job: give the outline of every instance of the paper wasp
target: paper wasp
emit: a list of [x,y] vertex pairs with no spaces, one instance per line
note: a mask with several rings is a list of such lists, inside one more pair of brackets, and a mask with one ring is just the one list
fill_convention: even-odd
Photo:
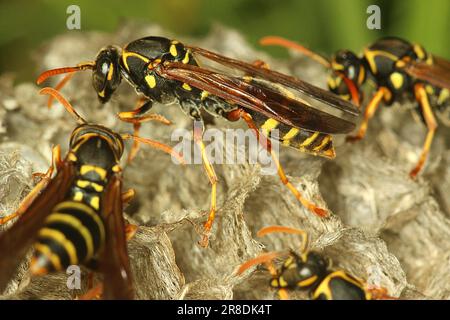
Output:
[[122,170],[119,163],[123,153],[125,139],[133,139],[177,156],[170,148],[157,142],[128,134],[120,134],[100,125],[87,123],[58,92],[51,88],[43,88],[40,93],[51,95],[62,103],[70,113],[74,115],[80,124],[73,130],[67,155],[62,160],[59,146],[54,147],[51,166],[31,192],[25,198],[16,212],[0,219],[1,225],[15,218],[20,217],[9,229],[0,233],[0,251],[2,255],[0,262],[0,292],[4,291],[9,281],[31,246],[35,247],[29,271],[35,276],[65,270],[70,265],[84,265],[103,274],[103,289],[105,299],[130,299],[134,297],[131,269],[127,252],[126,239],[134,234],[136,226],[126,225],[123,215],[123,204],[129,202],[134,196],[134,190],[122,191]]
[[349,274],[343,270],[335,270],[331,269],[332,261],[317,252],[307,250],[308,244],[308,236],[305,231],[283,226],[269,226],[258,231],[257,235],[261,237],[274,232],[280,232],[300,235],[302,238],[300,253],[290,250],[287,257],[279,269],[276,269],[272,261],[276,258],[286,254],[286,252],[269,252],[261,255],[242,264],[236,273],[241,274],[253,266],[261,264],[265,264],[272,277],[270,284],[272,288],[277,289],[281,299],[288,299],[288,290],[300,290],[309,292],[311,298],[315,300],[357,300],[386,299],[391,298],[386,293],[386,289],[382,288],[369,288],[360,280]]
[[[80,64],[78,66],[55,69],[44,72],[37,79],[38,85],[50,77],[59,74],[68,73],[55,88],[59,90],[77,70],[93,70],[93,86],[101,102],[107,102],[124,77],[147,101],[133,111],[119,113],[119,118],[134,124],[136,132],[139,128],[140,123],[149,119],[144,114],[150,109],[154,101],[166,104],[178,102],[184,112],[192,118],[203,124],[201,112],[203,110],[216,117],[222,117],[231,121],[236,121],[242,118],[262,142],[258,128],[268,136],[276,128],[280,134],[280,141],[283,145],[293,147],[307,153],[334,159],[335,154],[330,134],[348,133],[353,130],[359,111],[350,103],[327,91],[256,64],[251,64],[226,57],[198,47],[184,45],[177,41],[161,37],[146,37],[127,44],[123,49],[113,46],[109,46],[101,50],[94,61]],[[204,125],[198,130],[194,130],[194,139],[202,152],[203,163],[211,185],[211,202],[209,215],[204,227],[204,233],[200,245],[207,246],[216,210],[216,193],[217,177],[213,168],[206,155],[202,137]],[[268,143],[263,146],[270,152],[277,167],[280,178],[302,204],[306,208],[321,217],[328,216],[328,211],[317,206],[308,200],[289,182],[275,154]]]
[[[376,91],[365,109],[364,119],[356,135],[347,137],[348,142],[362,139],[365,135],[369,120],[375,113],[382,100],[387,107],[405,99],[418,101],[417,110],[428,131],[418,163],[410,172],[410,177],[415,178],[422,169],[426,161],[438,123],[434,115],[435,111],[443,112],[450,108],[450,65],[449,61],[426,52],[423,47],[396,37],[386,37],[378,40],[364,49],[361,57],[348,50],[340,50],[329,60],[296,43],[277,37],[267,37],[260,40],[263,45],[278,45],[300,51],[333,71],[328,78],[328,88],[345,99],[350,100],[359,105],[362,100],[361,86],[369,79],[375,84]],[[450,121],[443,121],[447,126]]]

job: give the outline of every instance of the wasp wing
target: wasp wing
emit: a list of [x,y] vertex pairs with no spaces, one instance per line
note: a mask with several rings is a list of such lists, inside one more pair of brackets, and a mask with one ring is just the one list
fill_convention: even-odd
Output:
[[[256,78],[248,81],[242,78],[230,76],[193,65],[172,62],[157,66],[156,71],[163,77],[183,82],[222,98],[228,102],[234,103],[242,107],[250,109],[265,115],[287,125],[308,130],[333,134],[338,133],[346,133],[352,131],[355,126],[354,122],[318,109],[314,106],[319,101],[315,99],[312,101],[306,97],[298,97],[294,94],[286,89],[284,94],[278,86],[282,86],[276,82],[261,80]],[[341,100],[337,96],[336,100]]]
[[433,55],[433,64],[429,64],[422,62],[411,61],[407,63],[404,69],[410,75],[418,79],[423,80],[431,84],[441,88],[445,88],[450,89],[450,61]]
[[16,271],[18,266],[25,256],[27,252],[34,243],[38,232],[42,226],[46,217],[50,214],[55,205],[63,200],[73,181],[75,176],[75,169],[72,162],[68,161],[63,161],[59,167],[55,176],[34,200],[26,210],[14,224],[12,227],[0,234],[0,250],[2,257],[0,260],[0,292],[4,291],[9,281]]
[[104,299],[134,299],[134,294],[133,283],[127,247],[125,231],[125,222],[123,216],[123,207],[121,193],[122,187],[122,183],[119,175],[115,174],[111,178],[105,190],[105,193],[102,199],[102,217],[105,223],[106,235],[105,247],[100,257],[99,266],[101,271],[104,275]]
[[327,108],[326,112],[332,112],[334,108],[341,111],[346,115],[355,117],[359,115],[359,110],[351,103],[340,98],[336,95],[330,92],[293,77],[269,69],[261,68],[251,64],[238,60],[226,57],[199,47],[187,46],[191,51],[213,61],[242,71],[248,75],[261,78],[265,80],[280,84],[293,89],[304,95],[312,98],[320,105]]

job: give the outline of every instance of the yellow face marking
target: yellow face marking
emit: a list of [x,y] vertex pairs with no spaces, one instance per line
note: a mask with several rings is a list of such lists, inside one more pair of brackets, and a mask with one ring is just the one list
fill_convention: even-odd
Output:
[[444,88],[445,89],[442,89],[439,95],[438,101],[436,102],[440,105],[443,104],[446,100],[450,98],[450,91],[448,89]]
[[141,55],[134,52],[130,52],[125,50],[123,50],[122,56],[122,60],[125,67],[127,71],[130,71],[127,61],[128,57],[132,57],[131,56],[138,58],[142,60],[146,63],[149,63],[149,59]]
[[76,191],[73,197],[73,200],[76,201],[81,202],[83,199],[83,193],[80,191]]
[[105,90],[103,90],[97,94],[100,96],[101,97],[105,97]]
[[399,89],[401,88],[404,82],[403,75],[397,72],[395,72],[390,75],[390,80],[394,87],[394,88]]
[[335,78],[330,76],[329,78],[328,76],[328,80],[327,83],[329,88],[334,89],[338,86],[337,85],[335,79]]
[[288,284],[285,279],[281,276],[280,276],[278,280],[279,280],[279,283],[281,287],[285,287],[289,285]]
[[100,177],[103,181],[106,178],[107,172],[106,170],[100,167],[91,165],[82,165],[80,169],[80,174],[83,175],[84,175],[91,171],[95,171]]
[[319,276],[315,275],[308,278],[298,282],[297,285],[297,286],[302,287],[307,287],[311,285],[316,281],[317,281],[318,277]]
[[430,85],[426,85],[425,87],[426,91],[429,95],[433,95],[434,93],[434,88]]
[[336,62],[337,61],[332,61],[331,65],[333,70],[340,71],[344,70],[344,65],[341,64]]
[[397,61],[398,57],[388,52],[379,50],[369,50],[367,47],[364,51],[364,55],[369,63],[369,65],[373,73],[376,74],[377,72],[377,67],[375,61],[375,56],[380,55],[378,56],[383,56],[393,61]]
[[363,82],[365,78],[365,68],[362,66],[360,66],[359,74],[358,79],[358,83],[360,86]]
[[185,64],[189,63],[189,51],[187,51],[184,58],[183,57],[182,63]]
[[110,81],[111,81],[113,74],[114,70],[113,68],[113,64],[111,63],[110,62],[109,69],[107,77],[107,80]]
[[100,198],[97,196],[93,196],[95,197],[92,197],[90,201],[90,205],[96,210],[99,210],[100,204]]
[[187,83],[183,83],[182,88],[186,90],[187,91],[191,91],[192,89]]
[[300,145],[300,147],[305,147],[309,145],[318,137],[319,133],[320,132],[315,132],[315,133],[303,141]]
[[154,87],[155,89],[156,83],[156,78],[152,75],[147,75],[146,77],[145,75],[145,80],[149,87],[153,89]]
[[328,136],[325,136],[321,143],[317,146],[313,148],[313,151],[319,151],[331,140],[331,136],[327,135]]
[[61,203],[54,208],[54,212],[60,213],[59,212],[59,211],[63,211],[65,209],[78,209],[78,210],[83,212],[90,216],[95,221],[99,228],[100,232],[101,243],[102,242],[104,242],[105,238],[105,232],[104,225],[100,217],[99,216],[92,208],[85,204],[81,202],[72,202],[66,201]]
[[178,54],[176,46],[173,44],[170,46],[170,54],[174,57],[176,57]]
[[60,260],[60,259],[57,255],[52,252],[50,248],[46,245],[38,243],[37,242],[34,246],[35,250],[40,252],[40,253],[44,255],[50,260],[53,265],[54,269],[58,271],[62,270],[62,266]]
[[116,165],[112,167],[112,171],[116,173],[120,172],[121,171],[121,167],[118,165]]
[[206,99],[209,95],[210,94],[206,91],[202,91],[201,94],[201,99],[202,101]]
[[72,242],[66,238],[66,236],[61,232],[57,230],[48,228],[44,228],[39,231],[39,236],[41,237],[48,238],[52,239],[58,243],[64,248],[70,259],[70,264],[74,265],[78,263],[76,249]]
[[272,279],[272,280],[270,284],[272,287],[279,287],[279,284],[278,279]]
[[277,127],[279,123],[277,120],[270,118],[265,121],[265,123],[260,127],[267,136],[268,133],[269,132]]

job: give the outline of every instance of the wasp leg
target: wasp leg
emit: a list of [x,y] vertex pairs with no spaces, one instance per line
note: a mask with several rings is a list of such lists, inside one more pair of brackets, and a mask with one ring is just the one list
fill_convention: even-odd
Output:
[[356,135],[352,136],[347,136],[346,141],[350,142],[354,142],[363,139],[366,133],[368,126],[369,120],[372,118],[381,102],[381,100],[389,94],[388,88],[381,87],[374,95],[368,105],[365,111],[364,118]]
[[209,213],[208,218],[204,225],[202,238],[199,242],[200,246],[204,247],[208,246],[210,232],[215,218],[216,208],[216,191],[218,179],[215,172],[213,167],[208,158],[206,153],[206,149],[202,139],[204,125],[203,127],[203,123],[201,128],[194,128],[194,140],[196,144],[197,144],[201,151],[202,160],[205,171],[211,184],[211,200],[210,209]]
[[138,226],[133,224],[127,223],[125,227],[125,232],[126,240],[129,241],[133,238],[137,231],[138,227]]
[[429,102],[428,95],[422,84],[416,84],[414,90],[415,88],[415,96],[419,103],[424,118],[428,129],[428,132],[423,146],[421,155],[418,162],[415,167],[410,173],[410,177],[414,179],[422,169],[424,165],[428,155],[434,136],[435,131],[438,125],[433,113]]
[[[120,112],[118,115],[119,119],[125,122],[133,123],[134,135],[139,135],[139,130],[142,122],[151,121],[157,121],[167,125],[171,125],[171,122],[161,115],[155,114],[151,114],[142,116],[151,109],[152,105],[152,101],[142,97],[137,101],[137,106],[134,110],[125,112]],[[128,164],[134,159],[138,152],[139,148],[139,141],[134,140],[133,145],[127,158]]]
[[128,190],[122,193],[122,200],[123,204],[127,204],[135,197],[135,193],[136,194],[134,189],[128,189]]
[[47,171],[47,172],[43,174],[39,174],[41,177],[41,179],[31,191],[24,199],[21,203],[18,209],[13,213],[4,217],[0,218],[0,225],[2,225],[26,212],[26,211],[35,199],[48,184],[50,181],[52,176],[55,169],[59,167],[62,162],[61,157],[61,153],[60,146],[58,145],[52,148],[52,161],[51,165]]
[[326,217],[329,215],[328,211],[317,206],[303,197],[303,196],[287,178],[276,154],[272,149],[270,145],[270,140],[265,138],[267,144],[262,142],[260,138],[260,133],[257,127],[253,121],[251,116],[247,113],[241,110],[239,116],[245,120],[250,129],[254,131],[256,135],[258,140],[264,149],[265,148],[270,153],[272,158],[276,165],[278,174],[283,184],[287,186],[287,187],[301,203],[303,206],[315,214],[320,217]]

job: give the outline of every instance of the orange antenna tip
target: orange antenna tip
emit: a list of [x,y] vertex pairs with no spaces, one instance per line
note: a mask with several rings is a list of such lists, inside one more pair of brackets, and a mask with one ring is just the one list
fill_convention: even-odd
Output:
[[276,226],[271,226],[265,227],[261,229],[257,232],[257,236],[260,237],[262,237],[268,234],[273,233],[280,232],[285,233],[296,234],[300,234],[302,235],[306,233],[306,232],[302,230],[289,227],[282,226],[278,226],[274,225]]
[[262,254],[261,255],[257,257],[247,261],[240,266],[237,272],[237,276],[241,274],[253,266],[269,262],[270,262],[284,253],[278,252],[270,252]]
[[87,62],[78,65],[74,67],[65,67],[53,69],[45,71],[39,75],[36,81],[38,85],[40,84],[50,77],[61,74],[70,73],[84,70],[93,69],[95,65],[95,62]]
[[87,123],[85,119],[78,114],[70,103],[56,90],[50,87],[45,87],[39,91],[39,94],[43,95],[47,94],[56,99],[64,106],[66,110],[74,116],[75,116],[78,122],[83,123]]

